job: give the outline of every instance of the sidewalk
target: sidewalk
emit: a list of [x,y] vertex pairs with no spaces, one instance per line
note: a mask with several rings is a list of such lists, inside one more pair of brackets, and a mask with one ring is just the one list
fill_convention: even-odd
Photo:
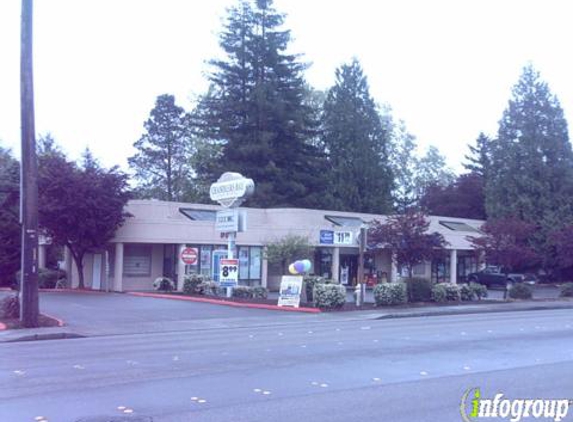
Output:
[[543,310],[573,310],[573,300],[558,300],[522,301],[503,303],[476,303],[460,305],[429,306],[425,305],[396,308],[380,308],[375,310],[338,312],[325,312],[318,314],[294,314],[278,319],[273,319],[266,316],[247,318],[234,317],[230,318],[218,318],[201,320],[164,321],[158,322],[149,321],[136,325],[123,325],[86,328],[79,329],[68,326],[30,329],[8,330],[0,332],[0,343],[16,341],[41,340],[137,334],[164,332],[188,332],[200,330],[234,329],[305,324],[310,320],[314,322],[343,322],[405,318],[492,313],[517,312]]

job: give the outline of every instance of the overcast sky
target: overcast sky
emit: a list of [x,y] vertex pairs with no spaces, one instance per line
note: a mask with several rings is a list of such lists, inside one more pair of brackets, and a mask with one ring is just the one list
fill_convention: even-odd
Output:
[[[450,166],[459,170],[469,142],[473,142],[481,130],[493,135],[523,65],[531,61],[560,100],[569,122],[573,122],[573,61],[571,46],[573,39],[573,3],[567,0],[351,0],[275,0],[276,9],[287,14],[286,26],[293,34],[292,52],[304,53],[304,60],[313,64],[305,74],[309,84],[321,90],[333,85],[335,68],[355,56],[361,61],[369,80],[372,95],[378,103],[389,103],[395,117],[403,119],[422,147],[433,144],[445,155]],[[206,89],[206,61],[220,54],[217,37],[226,9],[235,0],[36,0],[34,25],[36,121],[37,133],[51,132],[71,158],[78,158],[87,145],[106,166],[118,164],[127,169],[127,157],[134,153],[132,145],[141,135],[146,120],[157,96],[164,93],[174,94],[179,104],[190,111],[194,98]],[[20,131],[19,108],[19,58],[20,0],[0,0],[0,144],[19,154]]]

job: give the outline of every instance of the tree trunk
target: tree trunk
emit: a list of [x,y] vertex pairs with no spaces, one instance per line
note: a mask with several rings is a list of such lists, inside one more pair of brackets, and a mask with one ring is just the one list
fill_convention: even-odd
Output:
[[[76,253],[70,243],[67,244],[78,271],[79,281],[78,285],[78,289],[85,289],[84,279],[83,264],[84,253]],[[70,280],[71,282],[71,274],[70,276]],[[71,287],[71,283],[70,282],[70,287]]]

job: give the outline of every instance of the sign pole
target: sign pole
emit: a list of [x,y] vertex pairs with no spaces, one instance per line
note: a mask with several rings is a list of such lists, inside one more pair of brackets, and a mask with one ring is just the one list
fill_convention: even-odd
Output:
[[[228,234],[228,247],[227,258],[230,259],[234,259],[234,251],[233,253],[235,246],[236,234],[235,232],[231,232],[229,233]],[[226,290],[226,294],[227,298],[231,298],[232,297],[233,287],[227,287]]]

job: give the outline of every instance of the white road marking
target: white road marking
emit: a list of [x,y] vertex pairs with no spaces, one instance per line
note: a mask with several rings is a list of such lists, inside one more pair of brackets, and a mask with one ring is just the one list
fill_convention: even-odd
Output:
[[429,375],[427,374],[429,373],[425,371],[421,371],[420,374],[420,375],[425,376]]
[[201,403],[202,404],[207,402],[208,401],[204,399],[200,399],[197,401],[197,403]]
[[263,391],[262,394],[265,395],[269,395],[272,393],[269,391]]
[[326,383],[322,383],[321,382],[320,387],[325,388],[329,387],[328,386],[328,384]]
[[85,367],[81,365],[74,365],[73,368],[76,369],[81,370],[85,369]]
[[131,414],[135,411],[133,409],[127,408],[123,410],[123,413],[127,414]]
[[125,410],[127,408],[124,406],[118,406],[117,409],[121,411]]
[[380,382],[381,380],[381,378],[375,377],[371,379],[373,380],[372,381],[376,382]]
[[256,388],[252,390],[256,393],[258,393],[262,392],[262,390],[258,388]]
[[318,382],[314,381],[313,382],[312,380],[311,385],[316,386],[320,385],[319,384]]
[[25,375],[26,372],[21,370],[17,370],[13,371],[13,373],[19,376],[21,376]]
[[467,371],[471,370],[471,367],[466,365],[466,366],[463,367],[463,369]]

